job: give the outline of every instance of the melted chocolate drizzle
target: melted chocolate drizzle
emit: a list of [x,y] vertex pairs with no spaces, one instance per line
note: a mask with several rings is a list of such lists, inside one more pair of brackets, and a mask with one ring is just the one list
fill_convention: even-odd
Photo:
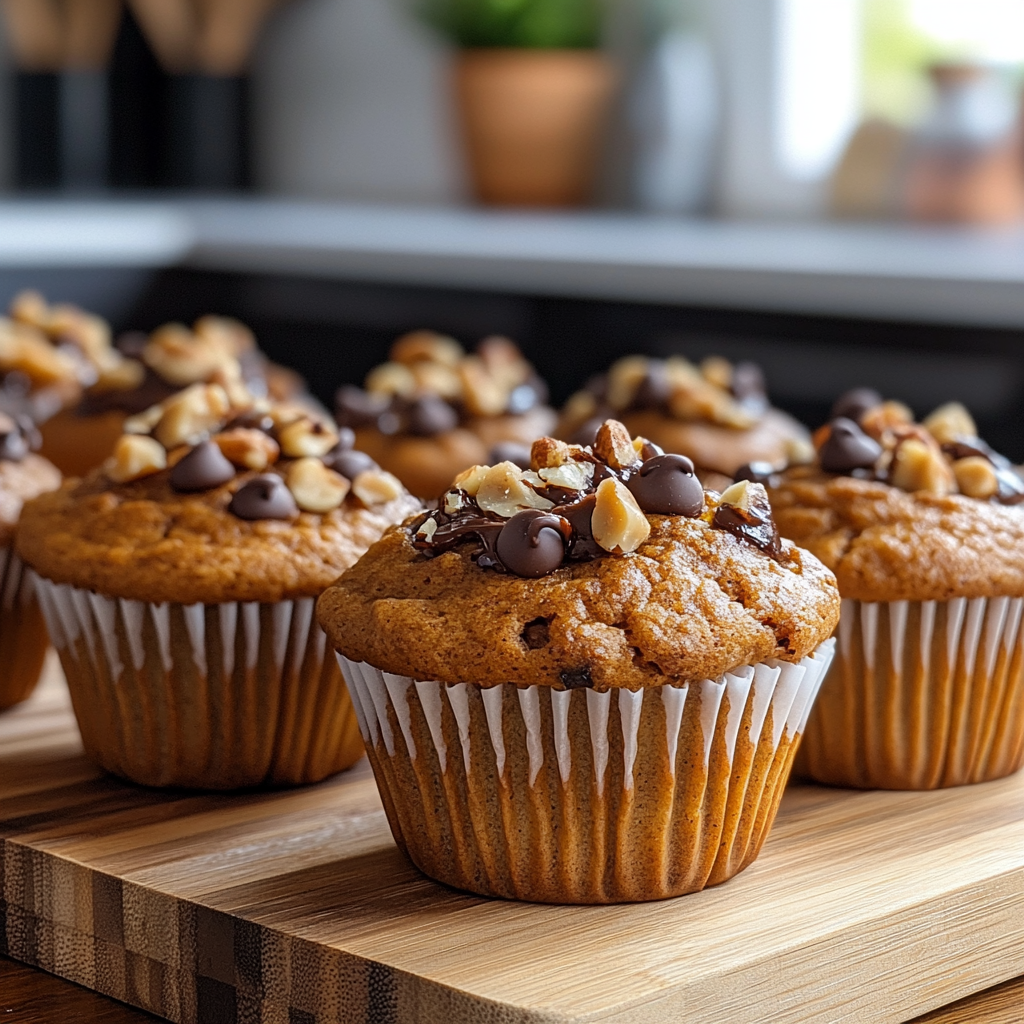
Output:
[[775,560],[780,562],[782,550],[777,527],[772,518],[763,518],[760,514],[730,505],[721,505],[715,511],[712,518],[712,526],[726,531],[751,544]]
[[[530,578],[544,576],[566,563],[590,561],[610,554],[593,538],[592,519],[597,503],[597,486],[610,476],[626,486],[640,478],[644,462],[655,460],[652,469],[660,470],[645,477],[649,486],[634,491],[634,498],[646,514],[698,518],[704,512],[704,493],[694,475],[691,461],[678,456],[667,456],[657,446],[647,445],[643,450],[644,459],[627,468],[614,468],[588,449],[573,454],[577,462],[593,464],[594,473],[583,490],[531,482],[537,493],[553,502],[552,509],[523,509],[509,518],[484,509],[466,492],[456,490],[459,508],[448,512],[442,497],[441,507],[419,515],[408,527],[414,549],[430,559],[459,547],[479,566]],[[783,553],[769,504],[762,492],[762,506],[748,511],[722,505],[709,520],[713,528],[724,529],[778,561]],[[680,500],[680,479],[692,482],[700,501],[687,491]],[[435,525],[429,536],[425,528],[430,521]],[[555,537],[561,534],[561,548]]]

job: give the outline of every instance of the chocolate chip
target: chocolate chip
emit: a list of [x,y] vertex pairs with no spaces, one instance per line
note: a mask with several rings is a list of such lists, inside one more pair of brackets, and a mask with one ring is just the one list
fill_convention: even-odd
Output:
[[507,521],[497,537],[495,551],[504,566],[515,575],[527,578],[539,578],[557,569],[562,563],[565,553],[565,540],[570,531],[569,524],[561,517],[535,509],[528,509],[518,513]]
[[747,480],[754,483],[768,484],[777,471],[771,463],[763,461],[754,461],[741,466],[736,472],[734,476],[735,481]]
[[586,494],[580,501],[567,505],[560,505],[551,511],[568,521],[572,529],[567,558],[571,561],[589,561],[605,553],[594,539],[592,529],[592,518],[596,502],[596,494]]
[[632,408],[641,409],[649,409],[663,407],[671,397],[672,390],[664,364],[660,362],[652,360],[649,364],[647,372],[640,382],[630,403]]
[[187,493],[208,490],[224,484],[235,476],[235,468],[212,440],[199,443],[170,470],[169,483],[175,491]]
[[294,499],[281,477],[273,474],[265,474],[250,479],[235,493],[228,507],[230,512],[244,520],[289,520],[299,513]]
[[32,380],[28,375],[19,370],[10,370],[3,378],[3,390],[7,396],[14,398],[22,398],[28,395],[32,389]]
[[495,444],[491,449],[489,455],[489,464],[494,465],[508,461],[524,470],[529,470],[531,465],[531,447],[515,442],[503,441]]
[[274,432],[275,426],[273,418],[262,412],[246,411],[239,414],[229,421],[224,429],[242,428],[259,430],[269,435]]
[[0,460],[16,462],[22,461],[29,452],[30,448],[28,441],[20,432],[15,430],[0,435]]
[[690,517],[698,516],[704,507],[704,492],[701,484],[694,474],[694,463],[687,457],[676,454],[665,454],[646,460],[626,483],[644,513],[663,515],[680,515]]
[[390,400],[387,396],[371,394],[351,385],[345,385],[336,392],[335,398],[337,423],[343,426],[357,427],[372,424],[388,407]]
[[882,453],[882,448],[875,440],[863,432],[856,422],[849,418],[841,417],[832,421],[828,438],[818,452],[821,468],[827,472],[847,474],[856,469],[873,467],[875,463]]
[[998,489],[996,495],[997,500],[1003,505],[1016,505],[1024,502],[1024,480],[1011,467],[996,466],[996,474]]
[[861,387],[847,391],[836,400],[832,408],[831,415],[833,419],[842,417],[857,421],[862,417],[864,413],[882,404],[884,399],[879,392],[870,388]]
[[402,425],[401,417],[394,411],[388,410],[378,415],[376,424],[379,431],[383,434],[390,436],[397,434],[401,431]]
[[509,395],[507,403],[507,412],[514,415],[522,415],[540,403],[539,397],[532,383],[523,383],[513,388]]
[[560,671],[560,679],[564,687],[568,690],[580,688],[593,688],[593,683],[590,672],[589,666],[582,666],[582,667]]
[[406,428],[409,433],[417,436],[432,437],[452,430],[458,425],[458,415],[453,407],[437,396],[423,396],[410,403],[406,415]]
[[763,398],[766,393],[766,385],[764,375],[759,365],[748,361],[744,361],[736,364],[732,370],[731,391],[734,397],[741,402],[754,398]]
[[353,449],[339,451],[336,447],[324,460],[329,466],[349,480],[353,480],[362,472],[379,468],[376,462],[367,454],[361,451]]
[[550,642],[549,619],[540,617],[526,623],[520,635],[523,642],[527,648],[533,650],[542,648]]
[[766,518],[754,510],[745,510],[729,505],[721,505],[716,509],[712,518],[712,526],[727,531],[743,541],[749,543],[774,559],[779,560],[781,556],[781,547],[777,526],[771,517]]

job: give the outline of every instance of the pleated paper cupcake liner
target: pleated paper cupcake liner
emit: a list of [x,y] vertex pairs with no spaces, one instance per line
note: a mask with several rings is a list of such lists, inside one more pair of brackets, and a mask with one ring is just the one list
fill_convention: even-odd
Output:
[[556,690],[543,686],[443,684],[391,674],[339,656],[395,840],[424,873],[451,886],[487,895],[552,903],[603,903],[663,899],[722,882],[753,861],[773,822],[809,709],[833,654],[831,639],[797,665],[772,661],[681,687],[666,685],[639,691]]
[[314,615],[314,597],[274,603],[158,604],[111,598],[37,577],[37,588],[50,633],[64,669],[86,751],[107,771],[144,785],[224,790],[267,784],[297,784],[317,781],[357,762],[363,751],[354,712],[339,670]]
[[0,710],[8,708],[27,698],[36,685],[41,674],[48,642],[46,629],[35,593],[33,576],[13,548],[0,548]]
[[1024,766],[1024,631],[1021,627],[1024,598],[999,597],[917,602],[865,603],[844,598],[838,630],[839,649],[808,724],[796,771],[823,783],[862,788],[925,790],[993,780],[1011,774]]

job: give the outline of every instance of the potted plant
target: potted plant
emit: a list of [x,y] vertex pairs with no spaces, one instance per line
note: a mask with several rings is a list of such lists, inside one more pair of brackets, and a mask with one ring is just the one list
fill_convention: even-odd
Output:
[[459,47],[455,70],[455,90],[472,184],[476,197],[482,202],[507,205],[570,206],[586,202],[592,190],[601,136],[615,81],[614,67],[599,49],[602,0],[419,0],[420,14]]

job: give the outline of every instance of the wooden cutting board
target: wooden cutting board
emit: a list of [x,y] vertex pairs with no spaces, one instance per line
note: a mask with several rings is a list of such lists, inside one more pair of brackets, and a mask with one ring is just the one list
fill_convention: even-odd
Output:
[[0,717],[0,951],[178,1022],[518,1024],[567,1021],[703,1024],[815,1021],[902,1021],[1024,972],[1024,775],[990,784],[925,794],[854,792],[805,786],[792,788],[758,863],[716,889],[660,903],[611,907],[555,907],[488,900],[448,890],[420,876],[394,846],[366,763],[318,787],[218,797],[149,791],[104,777],[83,757],[58,668],[51,666],[45,683],[29,703]]

